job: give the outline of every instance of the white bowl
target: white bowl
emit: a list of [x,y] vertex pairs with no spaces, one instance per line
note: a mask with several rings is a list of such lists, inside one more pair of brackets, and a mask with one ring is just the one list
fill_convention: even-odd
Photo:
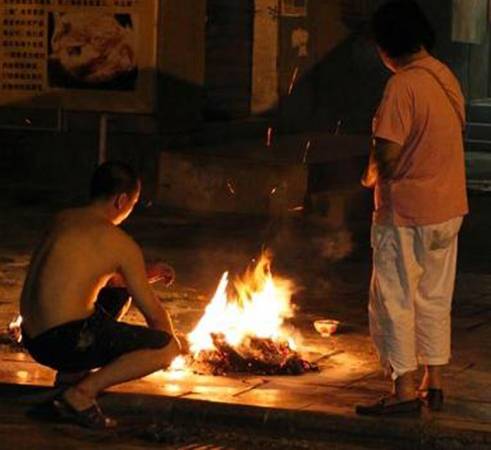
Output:
[[323,320],[318,320],[314,321],[314,327],[318,333],[319,333],[324,337],[328,337],[335,333],[336,333],[337,330],[340,324],[340,322],[336,320],[329,319],[325,319]]

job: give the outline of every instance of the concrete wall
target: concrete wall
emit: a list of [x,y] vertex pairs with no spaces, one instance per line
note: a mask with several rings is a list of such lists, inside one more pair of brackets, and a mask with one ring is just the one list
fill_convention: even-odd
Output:
[[200,124],[203,105],[203,90],[205,71],[205,40],[206,0],[161,0],[161,7],[158,49],[159,97],[158,106],[159,128],[161,132],[196,128]]
[[255,0],[254,32],[253,55],[251,105],[251,111],[253,115],[261,115],[275,108],[278,102],[278,78],[277,73],[279,25],[278,18],[273,12],[278,4],[277,0]]
[[433,25],[435,26],[437,34],[437,39],[435,51],[435,55],[449,65],[455,72],[462,84],[467,100],[470,101],[477,98],[487,97],[488,93],[490,76],[489,69],[489,37],[481,44],[469,44],[454,42],[451,39],[452,9],[451,0],[433,0],[429,2],[420,0],[420,4],[425,11]]
[[[360,22],[355,22],[349,12],[343,9],[343,3],[335,0],[309,0],[309,15],[306,26],[311,38],[308,68],[304,70],[292,95],[288,95],[283,91],[277,116],[282,130],[286,132],[295,132],[312,129],[333,132],[338,121],[342,121],[341,133],[358,133],[369,132],[372,116],[379,101],[389,74],[380,62],[373,46],[359,29]],[[452,19],[451,0],[419,1],[435,28],[437,37],[435,56],[449,65],[454,71],[461,82],[468,101],[488,96],[490,87],[489,55],[490,51],[489,37],[481,45],[457,43],[451,41],[451,29]],[[365,3],[372,9],[385,0],[373,0]],[[285,49],[289,46],[287,34],[280,45]]]
[[[158,88],[157,113],[153,115],[110,114],[108,129],[108,158],[122,159],[131,163],[144,175],[144,195],[152,196],[155,190],[158,167],[158,153],[167,140],[160,138],[161,133],[171,136],[179,133],[184,134],[201,127],[202,118],[204,73],[204,34],[206,14],[206,0],[161,0],[159,22],[157,65]],[[62,189],[85,192],[87,181],[98,159],[99,114],[87,112],[63,112],[63,126],[57,130],[57,110],[28,111],[24,109],[17,110],[13,105],[0,111],[0,139],[2,154],[2,170],[7,176],[24,177],[24,183],[46,183]],[[5,125],[19,129],[5,129]]]
[[160,157],[160,173],[158,187],[157,201],[168,207],[205,212],[224,212],[245,213],[259,215],[287,215],[294,207],[302,206],[307,188],[307,171],[305,165],[298,163],[264,162],[260,160],[231,158],[212,155],[201,156],[195,153],[173,153],[163,152]]
[[[256,0],[251,97],[252,115],[262,120],[227,127],[204,124],[202,114],[204,103],[206,0],[162,0],[159,31],[158,74],[159,78],[158,113],[153,116],[110,116],[108,146],[109,157],[125,159],[135,164],[145,174],[145,189],[149,196],[154,195],[157,188],[160,152],[176,146],[189,147],[215,142],[264,136],[265,128],[271,124],[275,127],[275,134],[288,133],[334,132],[339,121],[341,133],[368,133],[372,116],[382,93],[388,74],[379,61],[373,47],[362,33],[356,32],[357,21],[342,8],[347,3],[336,0],[309,0],[307,18],[281,18],[275,8],[277,0]],[[21,114],[20,123],[26,126],[26,133],[0,131],[3,155],[2,166],[10,173],[29,173],[29,179],[49,180],[60,185],[81,184],[90,174],[97,161],[98,131],[98,115],[89,113],[71,113],[65,115],[63,128],[58,132],[41,131],[33,132]],[[420,1],[436,28],[438,41],[435,54],[454,69],[470,98],[486,96],[489,89],[489,39],[481,45],[452,43],[450,39],[451,13],[451,0]],[[308,33],[305,55],[292,43],[292,34],[298,27]],[[298,67],[293,90],[289,86]],[[55,110],[41,113],[56,116]]]

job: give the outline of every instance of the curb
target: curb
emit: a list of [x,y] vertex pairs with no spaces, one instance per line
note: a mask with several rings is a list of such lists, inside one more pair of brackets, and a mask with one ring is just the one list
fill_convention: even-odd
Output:
[[127,414],[151,416],[155,419],[196,423],[216,423],[233,426],[247,426],[256,430],[280,432],[284,435],[299,437],[312,436],[319,440],[322,436],[347,436],[372,440],[392,441],[400,448],[422,449],[427,448],[446,449],[491,449],[491,426],[488,424],[431,417],[424,414],[419,418],[375,418],[361,417],[354,414],[341,414],[222,403],[194,399],[134,394],[112,393],[103,400],[107,407]]
[[[136,417],[144,416],[147,421],[161,421],[217,424],[228,426],[248,427],[258,431],[279,433],[283,436],[299,437],[304,438],[310,436],[318,440],[325,436],[332,440],[333,436],[356,438],[371,441],[389,441],[394,444],[394,448],[454,450],[452,449],[480,450],[491,449],[491,427],[489,423],[452,419],[424,414],[419,418],[381,418],[360,417],[353,413],[343,414],[231,404],[179,397],[171,397],[143,394],[111,392],[101,397],[101,404],[115,415],[126,415]],[[30,385],[0,384],[0,398],[8,399],[25,404],[40,403],[53,395],[48,388]]]

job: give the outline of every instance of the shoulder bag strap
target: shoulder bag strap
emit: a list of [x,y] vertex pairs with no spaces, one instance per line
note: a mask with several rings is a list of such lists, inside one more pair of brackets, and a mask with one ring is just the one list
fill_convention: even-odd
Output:
[[419,69],[423,70],[432,76],[435,81],[439,84],[446,96],[452,108],[457,116],[458,120],[461,124],[463,130],[465,127],[465,122],[462,118],[458,107],[453,99],[450,95],[447,89],[439,77],[431,70],[425,67],[421,66],[413,66],[408,70]]

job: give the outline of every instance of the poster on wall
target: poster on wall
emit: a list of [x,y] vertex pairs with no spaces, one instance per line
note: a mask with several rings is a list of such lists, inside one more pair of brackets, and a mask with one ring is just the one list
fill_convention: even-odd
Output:
[[281,15],[285,17],[307,17],[307,0],[281,0]]
[[147,113],[154,111],[156,69],[157,0],[0,0],[0,19],[2,34],[0,42],[0,75],[1,105],[55,107],[70,110]]

